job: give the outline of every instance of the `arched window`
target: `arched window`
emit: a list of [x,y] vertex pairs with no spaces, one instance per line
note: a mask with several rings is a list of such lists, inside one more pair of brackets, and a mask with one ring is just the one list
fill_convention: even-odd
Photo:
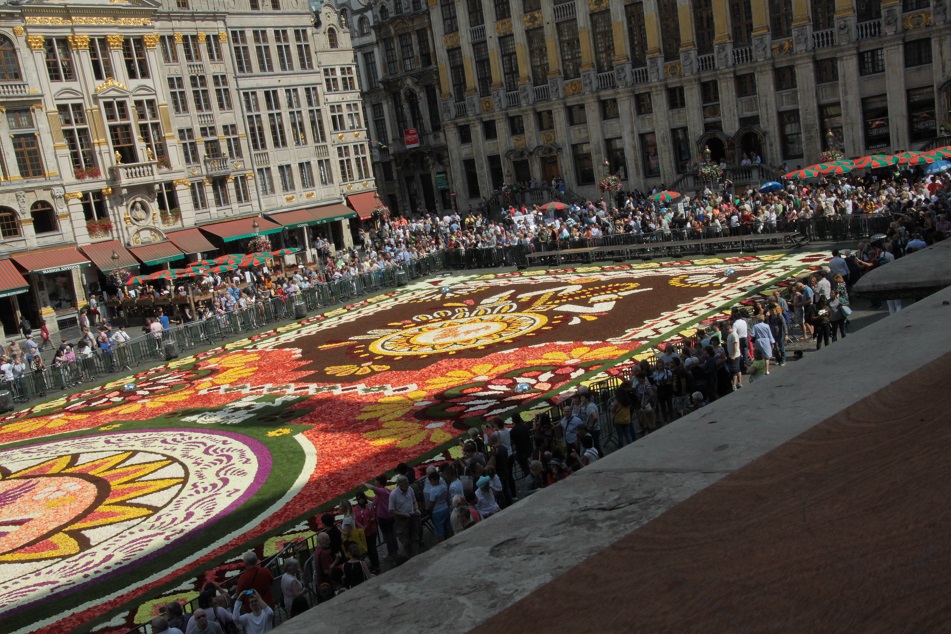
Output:
[[359,33],[362,35],[368,35],[370,32],[370,24],[368,19],[365,16],[360,18],[359,23]]
[[338,42],[338,38],[336,30],[330,27],[327,31],[327,36],[330,49],[337,49],[339,45]]
[[380,22],[384,22],[388,19],[389,15],[388,10],[386,7],[381,5],[379,12]]
[[14,44],[10,39],[4,36],[0,36],[0,81],[18,81],[22,80],[22,76]]
[[0,207],[0,235],[4,238],[16,238],[21,237],[21,232],[19,220],[16,213],[13,209],[5,207]]
[[50,203],[43,201],[37,201],[31,208],[31,216],[33,221],[34,233],[39,234],[57,232],[59,229],[56,215]]
[[339,12],[339,18],[341,26],[346,29],[349,29],[349,15],[347,9],[341,9]]

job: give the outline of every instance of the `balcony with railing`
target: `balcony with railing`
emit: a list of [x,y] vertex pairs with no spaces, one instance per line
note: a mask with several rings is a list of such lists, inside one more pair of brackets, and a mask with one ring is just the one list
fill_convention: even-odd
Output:
[[211,125],[215,123],[215,115],[212,113],[197,113],[197,119],[199,124],[206,125]]
[[715,58],[714,54],[707,54],[697,56],[697,66],[699,72],[703,72],[715,70],[716,66]]
[[753,48],[750,46],[747,47],[733,48],[733,57],[734,65],[748,64],[752,63],[754,58],[753,53]]
[[270,152],[258,152],[253,154],[253,162],[255,166],[266,166],[270,165]]
[[210,176],[225,175],[244,168],[244,164],[242,160],[232,160],[230,156],[210,157],[206,156],[204,159],[205,173]]
[[857,39],[860,40],[873,39],[881,36],[882,30],[882,24],[880,19],[876,19],[863,22],[857,23]]
[[109,167],[110,180],[113,185],[130,185],[154,182],[157,178],[156,161],[148,161],[125,164],[121,164]]
[[574,0],[557,4],[553,7],[554,18],[557,23],[558,22],[575,18],[576,14],[576,4]]
[[189,74],[194,75],[205,75],[205,70],[203,64],[199,63],[189,63],[185,65]]
[[548,101],[552,98],[551,97],[550,87],[547,83],[542,85],[533,87],[534,99],[535,102]]
[[329,147],[326,145],[316,145],[315,148],[315,156],[318,158],[328,158],[330,154],[329,151]]
[[813,45],[814,49],[832,48],[835,44],[835,38],[834,29],[824,29],[826,30],[815,31],[812,33]]
[[0,97],[4,97],[25,96],[29,94],[29,84],[25,82],[5,82],[0,84]]
[[647,67],[643,66],[644,67],[637,67],[632,69],[632,79],[634,84],[643,84],[649,82],[649,73]]
[[616,79],[613,71],[602,72],[597,74],[597,78],[598,90],[607,90],[616,88]]
[[506,94],[506,104],[508,108],[517,107],[520,105],[520,96],[519,91],[515,90],[516,91],[508,91]]
[[456,101],[454,104],[454,113],[456,118],[464,117],[467,116],[467,107],[465,101]]
[[473,43],[478,42],[484,41],[486,38],[486,29],[484,24],[482,25],[470,27],[470,38]]

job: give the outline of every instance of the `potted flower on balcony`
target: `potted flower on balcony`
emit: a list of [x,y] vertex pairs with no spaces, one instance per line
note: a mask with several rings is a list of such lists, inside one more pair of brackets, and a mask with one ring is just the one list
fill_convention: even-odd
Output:
[[250,240],[248,248],[248,253],[265,252],[270,252],[272,248],[270,239],[266,236],[259,235]]
[[601,193],[618,193],[622,188],[622,181],[617,175],[609,175],[598,181],[598,188]]
[[819,163],[832,163],[840,160],[844,158],[844,155],[840,149],[836,148],[833,148],[820,153],[819,158]]
[[94,219],[88,220],[86,224],[88,233],[92,237],[100,237],[109,234],[113,228],[113,224],[110,219],[106,218],[107,219]]
[[170,160],[168,156],[160,155],[156,157],[156,163],[159,169],[166,170],[171,170],[171,165]]
[[179,222],[181,218],[181,213],[180,208],[177,207],[170,210],[162,209],[158,210],[163,224],[171,224]]

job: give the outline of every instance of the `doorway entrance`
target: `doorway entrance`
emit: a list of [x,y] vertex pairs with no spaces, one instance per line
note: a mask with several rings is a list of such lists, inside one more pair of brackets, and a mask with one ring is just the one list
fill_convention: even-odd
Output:
[[550,185],[553,179],[561,176],[561,173],[558,156],[547,156],[541,157],[541,161],[542,179],[546,185]]

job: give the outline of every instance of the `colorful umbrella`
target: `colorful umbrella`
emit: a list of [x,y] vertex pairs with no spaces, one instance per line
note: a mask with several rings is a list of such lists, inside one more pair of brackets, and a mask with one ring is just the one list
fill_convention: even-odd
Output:
[[653,202],[664,204],[672,202],[682,197],[681,193],[674,191],[665,190],[649,197]]
[[255,253],[246,256],[237,263],[241,267],[246,267],[254,265],[257,266],[267,264],[273,261],[273,257],[268,253]]
[[210,269],[211,272],[218,274],[229,271],[233,271],[239,268],[237,264],[227,263],[229,264],[224,264],[218,265]]
[[951,162],[941,160],[943,161],[937,161],[927,166],[924,171],[926,175],[931,175],[947,171],[951,168]]
[[177,279],[176,271],[171,270],[167,270],[163,269],[155,272],[145,277],[146,280],[154,281],[161,280],[173,280]]
[[228,254],[226,255],[220,256],[211,261],[215,264],[221,264],[237,262],[241,260],[245,256],[241,254]]
[[761,193],[770,193],[779,191],[783,189],[783,185],[780,183],[775,181],[771,181],[764,184],[757,190]]
[[272,252],[271,251],[271,255],[275,257],[282,257],[286,255],[297,253],[300,249],[285,248],[283,249],[279,249]]
[[853,165],[851,161],[837,161],[832,163],[821,164],[814,166],[819,173],[825,175],[843,175],[852,171]]
[[853,163],[856,169],[877,169],[897,164],[899,161],[898,157],[889,155],[870,155],[854,160]]
[[908,151],[893,155],[899,159],[899,164],[904,165],[919,165],[933,162],[937,160],[935,156],[923,153]]
[[128,286],[137,285],[141,285],[147,278],[147,276],[141,275],[132,277],[128,280],[124,283]]
[[784,175],[784,178],[789,179],[796,179],[801,180],[815,178],[820,176],[820,172],[815,168],[818,166],[809,166],[809,167],[797,170],[795,170]]
[[193,265],[182,269],[176,269],[175,272],[177,277],[187,277],[204,276],[208,271],[210,267],[197,265]]
[[930,156],[934,156],[937,159],[951,158],[951,146],[946,146],[937,148],[925,153]]
[[567,205],[560,202],[555,201],[544,204],[540,208],[541,210],[546,212],[563,211],[567,209]]

